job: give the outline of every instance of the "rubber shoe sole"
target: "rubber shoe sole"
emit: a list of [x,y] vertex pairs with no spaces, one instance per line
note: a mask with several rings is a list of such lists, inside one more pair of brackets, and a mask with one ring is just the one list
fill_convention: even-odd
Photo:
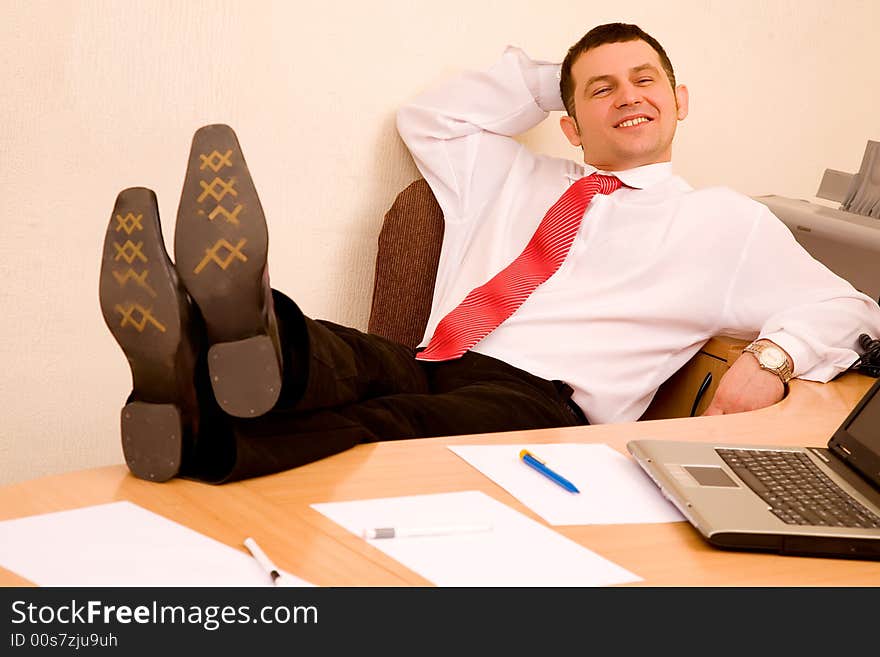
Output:
[[127,466],[136,477],[151,481],[166,481],[179,473],[193,414],[197,412],[193,379],[195,348],[190,332],[188,302],[164,247],[155,193],[145,188],[128,188],[118,195],[104,240],[99,285],[100,305],[105,322],[128,360],[132,375],[132,394],[121,413],[122,446]]
[[262,207],[234,130],[225,124],[201,127],[194,135],[179,207],[175,232],[175,259],[178,271],[190,295],[201,311],[209,344],[208,367],[215,398],[223,411],[235,417],[255,417],[270,411],[279,398],[282,380],[282,367],[277,327],[273,309],[267,271],[268,231]]

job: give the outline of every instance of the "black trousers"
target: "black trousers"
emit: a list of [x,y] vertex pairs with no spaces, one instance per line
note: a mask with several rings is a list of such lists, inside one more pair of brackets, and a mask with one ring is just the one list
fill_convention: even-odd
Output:
[[491,357],[471,352],[453,361],[432,363],[415,360],[415,350],[383,338],[327,321],[316,321],[305,316],[291,299],[273,290],[281,340],[284,374],[281,397],[273,410],[257,419],[238,419],[226,415],[214,404],[207,375],[196,381],[203,412],[197,442],[184,476],[217,483],[263,475],[293,468],[342,451],[362,442],[543,428],[587,424],[586,419],[570,399],[572,389],[560,381],[548,381]]

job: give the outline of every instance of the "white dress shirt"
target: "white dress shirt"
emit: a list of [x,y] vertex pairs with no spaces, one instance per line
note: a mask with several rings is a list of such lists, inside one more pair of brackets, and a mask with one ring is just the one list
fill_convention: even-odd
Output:
[[[865,332],[880,338],[880,307],[801,249],[785,225],[764,205],[725,187],[695,190],[674,173],[668,161],[613,173],[627,186],[608,196],[596,195],[588,208],[571,249],[560,269],[534,292],[513,315],[472,349],[547,379],[561,379],[574,388],[573,398],[592,423],[631,421],[641,417],[659,386],[683,365],[714,335],[770,339],[790,353],[796,377],[825,382],[855,362],[858,334]],[[559,64],[531,61],[521,50],[509,47],[490,71],[467,73],[420,95],[398,113],[398,129],[444,212],[445,228],[431,312],[422,346],[431,338],[439,321],[474,288],[483,284],[520,254],[548,209],[574,181],[597,170],[573,161],[535,154],[512,138],[538,124],[553,110],[563,110],[558,84]]]

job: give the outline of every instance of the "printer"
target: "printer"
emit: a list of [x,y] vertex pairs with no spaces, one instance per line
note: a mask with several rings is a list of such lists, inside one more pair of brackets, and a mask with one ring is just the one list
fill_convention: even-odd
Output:
[[880,142],[869,142],[861,169],[858,175],[827,169],[815,197],[841,203],[840,207],[836,208],[808,201],[773,195],[756,196],[752,198],[766,205],[792,232],[796,240],[815,258],[835,273],[848,281],[858,290],[875,299],[880,298],[880,216],[876,216],[880,207],[878,191],[872,187],[880,177],[876,175],[880,170]]

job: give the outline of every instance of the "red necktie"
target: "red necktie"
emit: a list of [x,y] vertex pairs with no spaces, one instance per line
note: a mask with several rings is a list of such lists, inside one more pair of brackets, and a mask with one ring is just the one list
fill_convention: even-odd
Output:
[[543,283],[558,270],[568,253],[587,207],[596,193],[609,194],[622,186],[618,178],[594,173],[573,183],[547,212],[524,250],[515,260],[486,283],[472,290],[463,301],[441,320],[426,348],[415,356],[420,361],[444,361],[458,358],[484,338],[517,310],[539,285]]

